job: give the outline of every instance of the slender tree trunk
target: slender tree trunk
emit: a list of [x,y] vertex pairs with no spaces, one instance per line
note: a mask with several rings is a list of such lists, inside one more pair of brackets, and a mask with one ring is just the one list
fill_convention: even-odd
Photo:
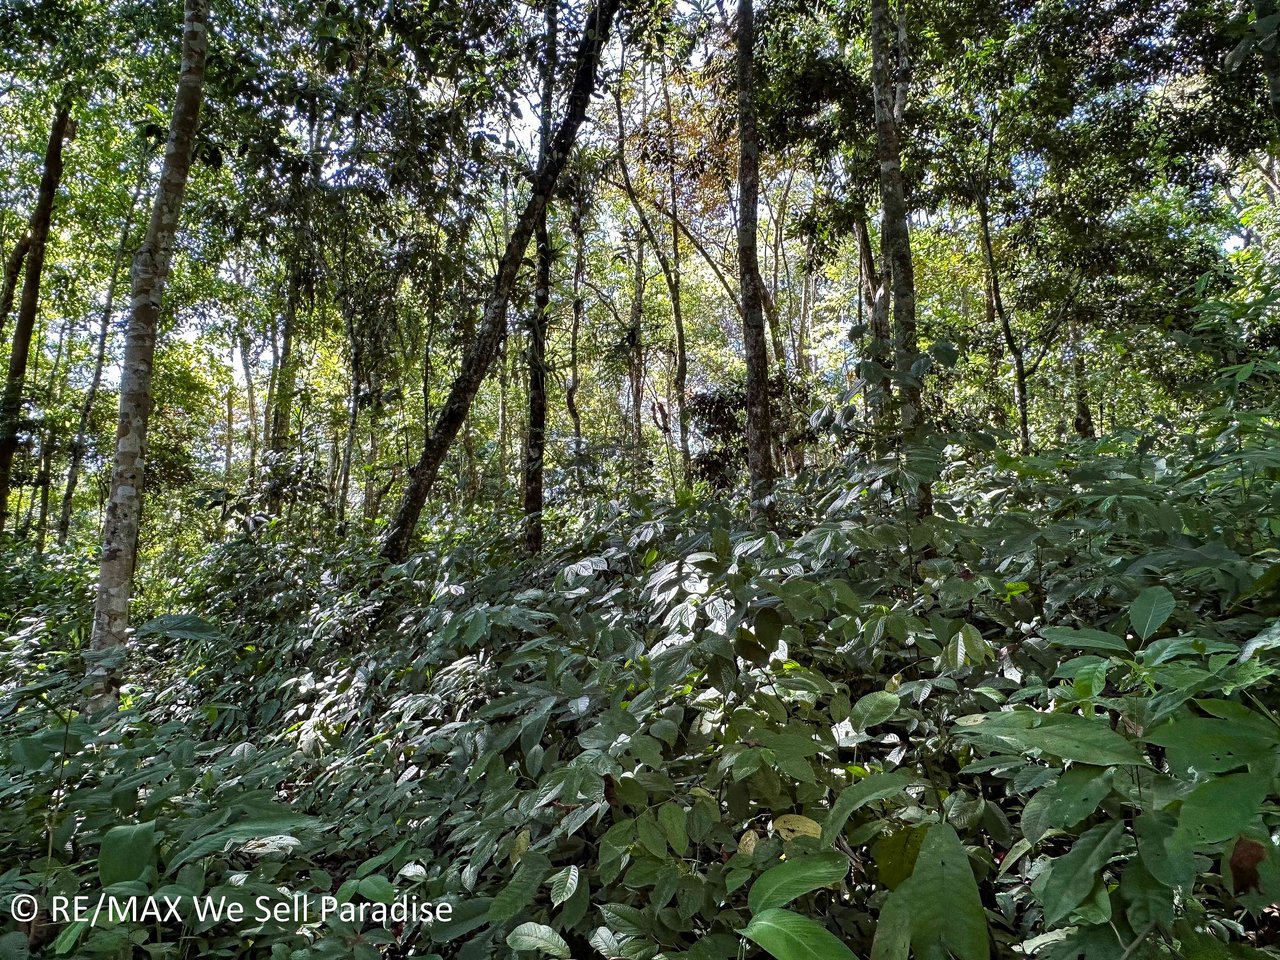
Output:
[[152,374],[157,326],[192,155],[203,89],[207,48],[207,0],[186,0],[181,69],[163,165],[148,231],[134,259],[132,275],[132,309],[126,333],[126,347],[120,382],[120,409],[115,456],[103,534],[100,573],[91,644],[92,709],[113,708],[118,701],[117,659],[126,637],[141,513]]
[[70,105],[64,98],[57,107],[44,157],[42,176],[31,220],[22,293],[10,351],[6,382],[0,402],[0,534],[6,527],[13,458],[17,450],[27,363],[38,309],[41,278],[55,199],[61,181],[63,166],[63,145],[69,127]]
[[71,446],[70,459],[57,530],[57,541],[60,546],[65,544],[69,531],[74,498],[87,446],[88,431],[101,382],[118,281],[125,259],[138,201],[144,180],[146,165],[140,161],[138,175],[116,251],[100,317],[95,348],[94,366],[90,384],[81,408],[76,434]]
[[287,474],[285,463],[289,453],[292,406],[296,385],[296,360],[294,346],[298,308],[301,295],[302,275],[300,267],[295,262],[288,270],[287,288],[274,393],[271,401],[269,447],[271,454],[271,471],[274,475],[269,487],[268,513],[273,516],[279,516]]
[[251,356],[252,345],[248,332],[242,332],[239,337],[239,349],[246,386],[246,398],[249,438],[249,456],[248,469],[250,488],[256,483],[258,440],[257,408]]
[[508,240],[474,340],[466,354],[417,464],[410,470],[409,481],[383,543],[382,556],[387,563],[400,563],[407,557],[419,517],[448,450],[462,424],[505,335],[507,308],[526,248],[573,145],[595,87],[598,63],[609,35],[620,0],[600,0],[584,23],[583,37],[576,55],[573,81],[566,100],[566,113],[554,136],[546,161],[535,174],[529,198]]
[[234,386],[229,384],[226,395],[226,415],[224,453],[224,483],[229,489],[234,453],[234,418],[235,412],[234,393]]
[[0,340],[2,342],[9,315],[12,311],[17,289],[17,283],[30,246],[30,234],[24,233],[15,243],[6,262],[2,286],[0,286]]
[[[547,404],[546,383],[546,347],[550,293],[552,252],[547,226],[549,200],[538,215],[535,228],[536,260],[535,304],[529,327],[528,374],[528,433],[524,477],[525,551],[532,556],[540,553],[543,545],[544,467]],[[538,163],[539,168],[545,166],[553,130],[552,124],[557,56],[557,24],[558,0],[545,0],[545,47],[542,60],[541,122]]]
[[892,16],[888,0],[871,0],[872,27],[873,87],[880,186],[883,214],[881,238],[885,266],[892,295],[892,310],[894,330],[894,367],[900,386],[899,422],[905,436],[918,424],[920,413],[920,378],[912,369],[918,355],[916,332],[916,304],[913,261],[901,163],[900,125],[908,78],[903,48],[903,21]]
[[632,453],[633,473],[633,489],[638,491],[644,474],[645,455],[643,429],[644,361],[643,308],[645,289],[645,236],[638,230],[635,235],[635,262],[629,327],[627,336],[630,347],[630,373]]
[[985,198],[980,195],[978,200],[979,224],[984,257],[987,266],[990,306],[1000,323],[1004,340],[1014,366],[1014,396],[1018,419],[1020,452],[1030,454],[1028,380],[1024,351],[1013,331],[1010,319],[1004,304],[994,255],[988,210]]
[[754,78],[754,17],[753,0],[739,0],[737,15],[736,57],[740,156],[738,169],[739,209],[737,236],[746,371],[747,455],[753,516],[772,523],[772,495],[774,476],[771,415],[768,391],[768,357],[763,300],[764,291],[759,269],[758,250],[759,143],[757,130]]
[[[671,248],[669,286],[676,340],[676,364],[674,376],[674,387],[680,435],[680,446],[683,484],[690,485],[692,474],[689,434],[689,416],[687,408],[687,386],[688,364],[682,300],[682,274],[679,227],[673,217],[670,223]],[[664,59],[662,75],[662,90],[667,140],[669,202],[673,211],[678,208],[678,186],[675,153],[675,128],[667,73]]]
[[574,443],[573,451],[575,475],[579,492],[583,489],[583,439],[581,418],[577,403],[577,396],[580,380],[578,348],[580,331],[585,312],[585,303],[582,290],[586,272],[585,211],[587,193],[585,183],[575,183],[571,229],[575,250],[572,284],[572,316],[570,336],[570,378],[566,390],[566,405],[573,425]]
[[1091,410],[1089,405],[1085,358],[1083,346],[1083,338],[1078,324],[1072,321],[1070,329],[1070,347],[1072,358],[1072,372],[1074,403],[1075,407],[1074,428],[1077,435],[1083,438],[1091,439],[1097,436]]
[[893,336],[889,315],[890,296],[888,285],[888,276],[877,269],[868,221],[861,214],[855,221],[855,230],[858,240],[862,302],[869,316],[867,357],[872,365],[861,372],[866,384],[867,405],[876,429],[876,448],[886,442],[893,428],[892,407],[892,386],[890,376]]

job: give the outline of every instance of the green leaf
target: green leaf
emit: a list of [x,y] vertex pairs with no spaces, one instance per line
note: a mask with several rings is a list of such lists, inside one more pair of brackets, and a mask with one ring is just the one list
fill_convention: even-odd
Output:
[[396,894],[394,885],[385,878],[379,875],[371,875],[360,880],[357,888],[360,894],[370,901],[382,903],[390,903],[395,900]]
[[877,691],[862,697],[853,706],[848,720],[856,731],[863,732],[871,727],[887,721],[899,708],[901,701],[897,695],[884,691]]
[[778,960],[857,960],[853,952],[823,926],[811,919],[787,910],[777,908],[767,910],[753,917],[747,927],[738,932],[758,945]]
[[567,901],[577,889],[579,880],[579,867],[570,865],[555,873],[550,882],[552,904],[557,907]]
[[1116,821],[1098,825],[1085,832],[1076,842],[1068,853],[1051,861],[1049,873],[1039,889],[1033,888],[1045,909],[1045,923],[1052,925],[1069,916],[1074,909],[1086,901],[1092,894],[1099,874],[1117,850],[1124,832],[1124,822]]
[[1243,831],[1253,823],[1270,788],[1272,777],[1269,763],[1265,770],[1227,775],[1210,780],[1198,786],[1183,802],[1173,843],[1180,846],[1212,844],[1230,839]]
[[100,848],[98,868],[100,880],[103,886],[121,882],[141,880],[152,863],[155,851],[156,840],[154,820],[145,823],[112,827],[105,835]]
[[825,821],[821,838],[823,845],[830,844],[843,829],[850,816],[856,811],[867,804],[899,794],[912,782],[912,778],[902,772],[889,772],[870,776],[842,790]]
[[1150,638],[1168,619],[1175,607],[1175,601],[1171,592],[1164,587],[1156,586],[1144,589],[1135,600],[1129,610],[1129,620],[1138,636],[1144,641]]
[[785,862],[766,871],[751,887],[748,898],[748,905],[754,915],[769,909],[784,906],[802,895],[841,881],[848,874],[850,863],[842,853],[823,853]]
[[905,960],[907,942],[917,958],[943,958],[950,955],[960,960],[989,960],[989,942],[986,915],[967,853],[953,827],[945,822],[931,825],[925,836],[910,877],[891,894],[882,912],[873,943],[872,960]]
[[171,614],[155,618],[139,626],[134,635],[139,638],[155,635],[172,639],[203,640],[212,641],[222,639],[224,634],[215,626],[193,614]]
[[1025,752],[1034,750],[1063,759],[1098,765],[1130,765],[1145,764],[1145,758],[1137,746],[1112,729],[1105,719],[1085,717],[1067,713],[1041,714],[1027,711],[1004,712],[961,718],[954,729],[957,734],[976,735],[1013,746]]
[[665,804],[659,808],[658,815],[659,824],[667,840],[677,855],[683,856],[687,853],[689,844],[686,825],[687,815],[681,806],[673,801]]
[[550,871],[545,859],[526,854],[522,859],[512,878],[503,890],[493,899],[488,911],[488,919],[494,922],[502,922],[513,918],[531,902]]
[[1166,748],[1170,765],[1176,770],[1193,771],[1200,774],[1224,772],[1275,754],[1278,744],[1276,737],[1227,720],[1190,716],[1177,719],[1152,730],[1145,739]]
[[1071,649],[1100,649],[1130,655],[1131,652],[1124,639],[1107,632],[1090,629],[1076,629],[1061,627],[1047,627],[1041,630],[1041,634],[1051,645]]
[[546,925],[530,922],[526,922],[516,927],[506,938],[506,943],[514,950],[535,950],[541,953],[564,960],[569,960],[571,953],[569,945],[555,930]]

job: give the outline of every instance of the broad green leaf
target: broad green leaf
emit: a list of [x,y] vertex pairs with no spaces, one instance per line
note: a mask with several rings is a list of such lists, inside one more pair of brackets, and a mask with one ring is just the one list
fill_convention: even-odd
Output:
[[1166,748],[1170,765],[1176,770],[1193,771],[1198,774],[1225,772],[1274,754],[1280,745],[1275,736],[1222,719],[1187,716],[1162,725],[1149,732],[1145,739]]
[[360,880],[357,888],[360,894],[370,901],[385,903],[392,903],[395,899],[396,893],[394,885],[385,878],[379,875],[371,875]]
[[139,626],[135,633],[135,637],[159,636],[182,640],[209,641],[222,639],[223,633],[214,625],[193,614],[170,614],[155,618]]
[[877,691],[862,697],[853,706],[850,713],[849,722],[857,732],[862,732],[891,718],[900,706],[900,698],[895,694],[885,691]]
[[792,814],[785,814],[774,818],[773,825],[774,830],[786,841],[794,840],[797,836],[808,836],[816,838],[821,836],[821,828],[815,821],[802,815]]
[[1135,632],[1144,641],[1150,638],[1168,619],[1175,607],[1175,601],[1171,591],[1161,586],[1153,586],[1143,590],[1134,601],[1128,612],[1129,620]]
[[568,900],[577,889],[579,880],[579,867],[570,865],[559,871],[551,878],[550,885],[552,902],[554,906],[559,906]]
[[155,822],[149,821],[145,823],[116,826],[107,831],[100,848],[98,867],[100,881],[104,887],[115,883],[141,880],[152,863],[156,847]]
[[842,854],[834,853],[823,853],[785,862],[766,871],[751,887],[748,898],[748,903],[753,915],[772,908],[784,906],[802,895],[841,881],[849,872],[849,859]]
[[1027,711],[1005,712],[960,718],[954,729],[957,734],[976,735],[1012,746],[1025,752],[1036,751],[1063,759],[1098,765],[1135,765],[1145,763],[1145,758],[1137,746],[1112,729],[1104,718],[1090,718],[1068,713],[1041,714]]
[[687,815],[681,806],[673,801],[664,804],[658,811],[658,821],[667,840],[678,856],[683,856],[687,853],[689,843],[686,825]]
[[494,922],[502,922],[513,918],[531,902],[544,881],[550,872],[549,866],[544,858],[527,854],[522,859],[513,876],[504,889],[495,896],[488,910],[488,919]]
[[506,939],[506,943],[514,950],[533,950],[561,960],[569,960],[571,953],[569,945],[555,930],[548,926],[532,922],[526,922],[513,929]]
[[989,960],[989,942],[986,915],[967,853],[954,828],[947,823],[937,823],[928,828],[910,877],[891,894],[882,912],[872,949],[872,960],[905,960],[904,944],[909,940],[911,951],[919,958],[944,958],[949,955],[961,960]]
[[1100,873],[1117,850],[1124,831],[1124,822],[1116,821],[1097,825],[1081,835],[1068,853],[1051,861],[1047,879],[1033,888],[1045,909],[1045,923],[1052,925],[1067,917],[1091,896]]
[[1041,634],[1051,645],[1071,649],[1098,649],[1130,655],[1130,651],[1124,639],[1107,632],[1090,629],[1076,629],[1061,627],[1046,627],[1041,630]]
[[1270,763],[1263,770],[1219,776],[1200,785],[1183,802],[1173,843],[1184,846],[1197,846],[1225,841],[1241,833],[1252,824],[1259,814],[1262,803],[1269,791],[1272,779]]
[[843,829],[849,818],[854,812],[869,803],[900,794],[912,781],[912,777],[897,771],[869,776],[842,790],[826,819],[821,838],[824,845],[832,842]]
[[852,951],[823,926],[814,920],[787,910],[777,908],[766,910],[753,917],[747,927],[738,932],[758,945],[778,960],[857,960]]

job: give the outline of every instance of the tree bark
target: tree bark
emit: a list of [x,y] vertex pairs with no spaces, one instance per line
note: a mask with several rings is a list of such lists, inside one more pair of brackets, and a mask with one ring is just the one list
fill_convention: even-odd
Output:
[[539,217],[564,166],[595,89],[597,70],[620,0],[600,0],[585,22],[582,40],[576,54],[573,80],[568,94],[565,115],[557,129],[545,162],[534,176],[530,196],[510,236],[496,272],[492,290],[486,302],[476,336],[462,360],[462,364],[419,459],[409,473],[409,480],[383,544],[381,556],[387,564],[401,563],[408,556],[411,540],[428,495],[446,454],[462,424],[505,335],[507,309],[523,257]]
[[273,516],[279,516],[287,474],[283,464],[289,453],[292,407],[296,385],[296,362],[294,346],[298,308],[301,295],[302,275],[300,267],[295,262],[288,270],[286,301],[283,318],[278,366],[272,405],[269,445],[271,456],[270,471],[273,475],[269,484],[268,513]]
[[163,165],[147,233],[134,259],[132,273],[132,309],[126,333],[125,355],[120,380],[120,404],[116,448],[103,534],[100,572],[91,643],[92,710],[113,708],[118,700],[117,653],[126,639],[145,476],[145,456],[157,325],[191,161],[203,90],[207,49],[207,0],[186,0],[183,31],[182,62]]
[[[546,381],[546,343],[548,331],[552,254],[547,225],[547,205],[544,205],[537,218],[535,229],[536,259],[535,303],[529,326],[528,373],[528,426],[524,478],[525,551],[530,555],[540,554],[543,545],[544,467],[547,404]],[[542,62],[541,121],[538,162],[539,169],[545,166],[551,139],[557,57],[557,24],[558,0],[545,0],[545,47]]]
[[250,487],[256,484],[258,443],[257,408],[251,354],[252,344],[248,333],[242,331],[239,337],[239,349],[246,386],[246,397],[249,437],[249,461],[248,468]]
[[[676,340],[676,364],[674,378],[674,388],[680,434],[680,445],[683,483],[687,486],[691,483],[692,473],[689,437],[689,416],[687,408],[687,377],[688,373],[687,348],[682,301],[682,276],[679,228],[673,217],[670,223],[671,253],[671,266],[669,286]],[[678,187],[675,156],[675,131],[668,76],[664,59],[662,74],[662,90],[667,139],[669,202],[673,211],[678,208]]]
[[566,389],[566,406],[573,425],[574,443],[573,453],[574,471],[579,492],[583,489],[583,440],[581,416],[577,404],[577,394],[579,387],[579,358],[578,353],[580,330],[585,314],[585,303],[582,290],[586,274],[586,252],[585,229],[586,185],[580,182],[574,186],[574,200],[571,227],[575,251],[572,284],[572,315],[570,337],[570,377]]
[[751,490],[751,511],[755,518],[771,523],[774,468],[772,456],[772,429],[768,387],[768,356],[763,301],[764,290],[759,268],[758,249],[759,143],[757,128],[754,77],[754,17],[753,0],[738,0],[736,42],[739,143],[740,150],[738,171],[739,209],[737,236],[746,373],[747,459]]
[[877,154],[883,216],[881,237],[884,261],[892,297],[894,368],[899,385],[899,423],[905,436],[917,426],[920,415],[920,378],[912,369],[917,358],[916,307],[913,260],[901,162],[900,124],[909,74],[904,55],[905,21],[892,15],[888,0],[871,0],[871,12],[873,97],[875,110]]
[[0,340],[2,340],[9,315],[12,311],[19,277],[30,245],[30,233],[24,233],[15,243],[6,262],[2,286],[0,286]]
[[1088,392],[1086,372],[1086,363],[1083,348],[1083,338],[1078,324],[1073,322],[1070,329],[1070,347],[1072,359],[1072,381],[1075,410],[1074,425],[1075,432],[1082,438],[1089,439],[1096,437],[1096,431],[1088,399]]
[[982,246],[988,274],[988,292],[990,309],[1000,322],[1002,334],[1014,366],[1014,396],[1018,419],[1020,452],[1030,454],[1028,380],[1024,350],[1015,335],[1002,296],[998,272],[995,261],[988,210],[985,197],[980,195],[977,202]]
[[41,278],[54,205],[63,170],[63,146],[69,126],[70,104],[65,98],[57,106],[44,156],[42,177],[30,223],[28,248],[20,303],[11,346],[5,387],[0,402],[0,534],[6,527],[13,460],[17,450],[27,363],[38,309]]
[[139,172],[113,262],[98,327],[93,373],[81,410],[76,434],[71,446],[70,459],[57,530],[57,541],[60,546],[65,544],[69,531],[74,498],[87,445],[87,437],[93,409],[101,383],[118,279],[124,263],[137,205],[145,174],[145,164],[140,161]]
[[644,358],[643,309],[646,276],[645,271],[645,234],[637,230],[634,235],[635,243],[635,255],[633,285],[627,338],[630,348],[629,378],[631,395],[633,490],[638,491],[645,471],[643,420]]

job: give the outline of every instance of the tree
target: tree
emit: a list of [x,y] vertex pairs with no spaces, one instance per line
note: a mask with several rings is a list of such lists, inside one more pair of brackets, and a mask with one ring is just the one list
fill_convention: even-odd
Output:
[[111,708],[118,698],[115,659],[126,638],[145,475],[146,442],[152,399],[152,377],[158,323],[193,152],[203,92],[208,46],[208,0],[185,0],[181,70],[171,118],[166,150],[147,232],[132,265],[132,305],[126,334],[124,363],[121,375],[118,431],[103,533],[97,597],[91,640],[93,697],[91,707]]
[[739,0],[737,13],[736,52],[739,142],[737,243],[739,264],[743,335],[746,362],[747,454],[753,512],[766,520],[772,517],[771,501],[774,476],[771,415],[768,388],[769,375],[764,310],[764,291],[758,260],[759,137],[757,127],[754,76],[754,0]]
[[594,90],[600,58],[610,32],[620,0],[600,0],[584,23],[582,38],[574,59],[573,79],[566,100],[565,113],[552,140],[545,162],[540,164],[533,177],[530,195],[512,230],[494,277],[492,289],[485,303],[482,318],[444,404],[424,444],[385,537],[381,553],[387,563],[400,563],[407,557],[414,530],[448,449],[459,431],[505,335],[507,310],[525,251],[572,148]]
[[[9,499],[13,462],[21,426],[23,394],[29,353],[39,305],[41,282],[54,205],[63,172],[63,145],[68,133],[71,105],[65,92],[57,106],[50,128],[37,200],[30,219],[21,300],[10,349],[6,381],[0,401],[0,534],[4,531],[9,512]],[[17,260],[11,256],[11,265]]]

